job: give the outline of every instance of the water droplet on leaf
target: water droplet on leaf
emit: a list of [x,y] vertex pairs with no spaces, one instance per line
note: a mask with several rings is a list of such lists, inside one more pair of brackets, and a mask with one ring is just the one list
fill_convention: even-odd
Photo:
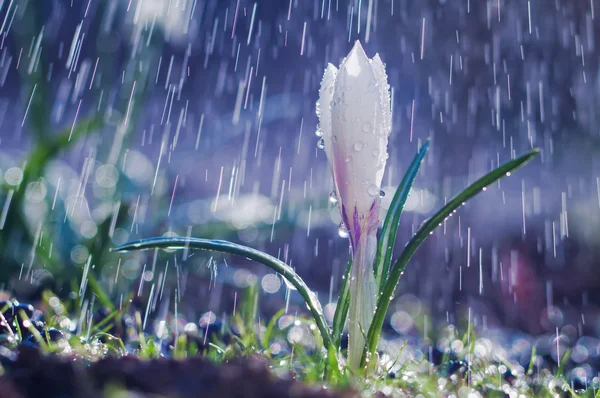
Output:
[[295,286],[290,283],[287,278],[282,278],[286,285],[289,290],[297,290]]

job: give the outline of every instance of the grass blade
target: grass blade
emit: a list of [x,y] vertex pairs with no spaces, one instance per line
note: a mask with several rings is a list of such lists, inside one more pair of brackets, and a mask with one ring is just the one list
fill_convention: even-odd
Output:
[[378,292],[382,292],[388,275],[399,223],[401,215],[419,169],[429,147],[429,141],[426,141],[412,161],[394,195],[387,213],[385,219],[379,240],[375,264],[375,276]]
[[375,352],[385,317],[397,285],[407,264],[417,249],[432,232],[454,211],[467,201],[479,193],[486,187],[494,183],[530,161],[540,152],[537,148],[527,153],[506,163],[480,178],[451,200],[433,216],[425,221],[414,236],[409,241],[401,254],[392,267],[384,288],[378,299],[377,308],[368,333],[367,342],[368,346],[363,354],[362,362],[365,363],[367,356]]
[[352,259],[350,259],[343,276],[341,288],[339,295],[333,320],[333,327],[332,336],[333,344],[336,350],[339,350],[341,338],[346,321],[350,304],[350,295],[348,281],[352,264]]
[[161,248],[178,249],[191,248],[215,251],[242,256],[265,265],[278,273],[294,286],[303,298],[308,306],[321,335],[326,349],[332,346],[331,332],[328,326],[322,310],[321,305],[316,296],[290,266],[278,259],[270,255],[255,249],[249,247],[226,241],[195,238],[183,238],[159,237],[130,242],[112,249],[115,251],[128,251]]

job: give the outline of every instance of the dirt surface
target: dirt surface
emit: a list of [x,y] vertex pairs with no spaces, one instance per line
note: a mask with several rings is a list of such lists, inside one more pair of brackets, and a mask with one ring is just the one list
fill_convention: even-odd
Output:
[[92,363],[51,355],[43,355],[36,348],[21,346],[17,358],[3,358],[4,375],[0,379],[0,398],[51,397],[76,398],[113,397],[221,397],[353,397],[358,396],[351,392],[337,392],[315,387],[310,387],[295,381],[291,377],[285,378],[276,377],[268,370],[265,361],[253,358],[236,360],[220,365],[216,365],[200,358],[192,358],[184,360],[161,359],[148,361],[141,360],[135,357],[109,358]]

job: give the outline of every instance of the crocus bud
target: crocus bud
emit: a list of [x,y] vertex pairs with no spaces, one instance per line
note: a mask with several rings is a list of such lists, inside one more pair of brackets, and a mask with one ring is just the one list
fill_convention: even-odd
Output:
[[384,65],[377,54],[372,60],[367,57],[358,40],[351,51],[337,69],[331,63],[327,67],[322,81],[317,108],[324,147],[333,177],[337,200],[343,222],[348,230],[353,259],[349,283],[351,300],[348,319],[349,339],[348,363],[353,368],[358,368],[365,343],[365,337],[372,320],[376,301],[376,288],[373,271],[377,243],[376,234],[379,224],[380,192],[387,156],[387,145],[391,124],[390,94]]

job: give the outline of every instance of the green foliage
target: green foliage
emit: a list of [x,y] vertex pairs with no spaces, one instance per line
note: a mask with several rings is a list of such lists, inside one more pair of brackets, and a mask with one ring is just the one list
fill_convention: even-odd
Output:
[[[414,181],[428,148],[427,142],[417,154],[397,190],[385,219],[376,257],[375,271],[380,289],[377,306],[373,321],[367,335],[367,345],[363,354],[362,366],[366,365],[369,359],[375,357],[384,319],[396,287],[405,268],[414,253],[435,228],[467,201],[495,182],[532,160],[540,151],[534,150],[503,165],[482,177],[451,200],[433,216],[424,222],[408,243],[398,259],[391,265],[391,260],[400,217]],[[283,262],[265,253],[252,248],[226,241],[192,238],[180,238],[160,237],[132,242],[116,247],[114,251],[123,251],[161,248],[166,249],[182,249],[195,248],[239,255],[261,263],[277,272],[296,288],[307,304],[318,329],[329,358],[327,363],[323,363],[323,370],[332,379],[339,379],[339,368],[337,364],[333,366],[332,361],[337,362],[337,352],[339,348],[341,334],[348,314],[349,296],[347,281],[351,266],[350,261],[345,271],[334,319],[332,331],[326,323],[321,306],[316,296],[292,268]],[[253,340],[252,332],[248,332],[248,325],[239,325],[249,341],[240,340],[243,346],[248,346],[248,342]],[[255,315],[255,306],[250,317],[249,309],[244,310],[247,319],[252,319]],[[272,324],[266,338],[268,340],[272,331]],[[332,358],[331,353],[336,352],[336,358]],[[266,340],[261,344],[265,348]]]
[[407,200],[409,196],[421,164],[429,148],[429,141],[426,141],[409,166],[400,184],[395,193],[385,218],[381,233],[379,238],[374,271],[379,292],[383,291],[388,276],[399,224],[400,218]]
[[303,297],[309,308],[320,334],[326,349],[332,345],[331,332],[325,319],[321,305],[316,296],[290,266],[286,264],[282,261],[261,251],[248,247],[230,242],[224,241],[193,238],[182,238],[160,237],[132,242],[116,247],[115,251],[139,250],[160,248],[177,249],[183,249],[192,248],[215,251],[242,256],[265,265],[278,273],[297,289],[298,293]]
[[409,241],[400,255],[391,268],[385,285],[378,298],[375,314],[367,336],[367,346],[363,354],[362,365],[366,363],[368,357],[375,354],[386,314],[398,283],[406,266],[416,251],[425,240],[440,225],[455,211],[470,199],[482,191],[488,186],[496,182],[533,159],[540,151],[536,149],[502,165],[479,179],[453,198],[438,212],[423,223],[417,232]]
[[350,258],[342,278],[342,283],[333,320],[332,337],[335,350],[339,348],[344,326],[345,325],[350,305],[350,294],[348,281],[350,277],[350,273],[352,265],[352,261]]

